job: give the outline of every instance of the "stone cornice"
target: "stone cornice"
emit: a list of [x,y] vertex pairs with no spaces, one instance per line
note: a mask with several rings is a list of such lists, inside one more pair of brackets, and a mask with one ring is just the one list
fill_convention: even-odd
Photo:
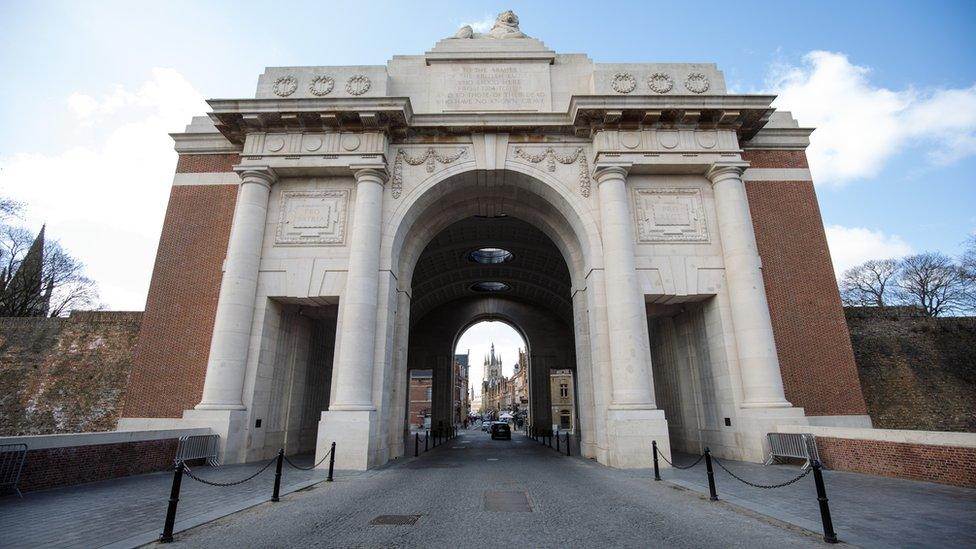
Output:
[[774,110],[770,105],[774,95],[646,96],[573,96],[567,112],[506,112],[414,113],[409,99],[403,97],[261,99],[215,99],[208,102],[213,109],[209,116],[219,131],[232,143],[240,144],[248,133],[292,130],[309,131],[338,130],[349,131],[378,130],[404,136],[412,132],[529,131],[536,133],[559,133],[587,137],[600,130],[627,128],[681,128],[734,129],[742,139],[750,139],[765,125]]

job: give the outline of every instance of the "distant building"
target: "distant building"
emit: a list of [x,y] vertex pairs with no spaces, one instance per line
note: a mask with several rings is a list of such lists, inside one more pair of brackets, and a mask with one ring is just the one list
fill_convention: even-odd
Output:
[[420,430],[430,428],[430,423],[433,385],[432,384],[432,370],[412,370],[410,374],[409,387],[409,423],[411,429]]
[[550,371],[550,379],[552,414],[554,426],[558,426],[560,431],[575,432],[575,409],[573,375],[572,369],[558,369]]
[[454,364],[454,379],[455,383],[454,392],[455,405],[454,414],[454,419],[455,423],[460,423],[468,414],[470,410],[470,402],[468,399],[469,373],[469,356],[470,352],[463,354],[456,354]]

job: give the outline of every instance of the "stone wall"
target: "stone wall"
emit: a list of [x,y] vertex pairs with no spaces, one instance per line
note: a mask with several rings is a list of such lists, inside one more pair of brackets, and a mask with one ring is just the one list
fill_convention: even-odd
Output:
[[132,365],[132,355],[142,318],[141,312],[112,312],[87,311],[72,313],[69,318],[0,318],[0,435],[23,435],[111,430],[115,428],[126,394],[126,388]]
[[845,309],[864,396],[873,424],[876,428],[976,432],[976,317],[930,318],[917,309],[905,307],[850,307]]

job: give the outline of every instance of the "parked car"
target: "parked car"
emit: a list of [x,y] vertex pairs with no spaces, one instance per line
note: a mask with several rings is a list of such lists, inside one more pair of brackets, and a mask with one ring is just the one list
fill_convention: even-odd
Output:
[[502,439],[511,440],[511,430],[509,425],[505,422],[494,422],[491,426],[491,438],[494,440],[498,439]]

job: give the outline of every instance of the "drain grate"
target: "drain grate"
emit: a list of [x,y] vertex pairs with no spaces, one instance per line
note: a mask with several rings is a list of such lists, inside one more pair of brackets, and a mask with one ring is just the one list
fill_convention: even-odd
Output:
[[484,507],[486,511],[503,512],[532,512],[532,508],[528,500],[526,492],[522,491],[487,491],[484,495]]
[[371,525],[411,525],[415,524],[421,515],[381,515],[372,519],[369,523]]

